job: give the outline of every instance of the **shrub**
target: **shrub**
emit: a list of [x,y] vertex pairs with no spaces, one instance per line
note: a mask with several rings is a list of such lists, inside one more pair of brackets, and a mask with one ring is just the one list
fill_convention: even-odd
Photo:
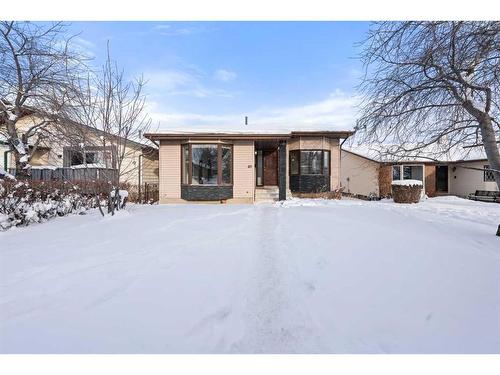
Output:
[[19,181],[7,179],[9,180],[0,180],[0,230],[4,230],[14,226],[26,226],[35,222],[42,222],[57,216],[64,216],[73,213],[81,213],[91,208],[97,207],[98,203],[106,197],[110,188],[108,183],[96,182],[87,182],[80,184],[75,181]]
[[393,198],[395,203],[417,203],[419,202],[422,190],[422,182],[418,180],[397,180],[392,182],[392,192]]

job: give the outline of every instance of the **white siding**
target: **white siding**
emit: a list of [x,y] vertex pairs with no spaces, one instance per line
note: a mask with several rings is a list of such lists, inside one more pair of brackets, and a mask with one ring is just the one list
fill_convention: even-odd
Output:
[[[471,162],[466,162],[458,164],[453,164],[449,165],[448,173],[449,175],[449,194],[460,196],[466,196],[471,193],[473,193],[477,190],[499,191],[496,182],[484,182],[484,172],[480,170],[475,170],[463,168],[464,167],[470,167],[483,169],[484,165],[488,165],[488,161]],[[456,167],[454,171],[452,170]]]
[[254,141],[236,141],[233,146],[233,197],[236,201],[241,199],[253,201],[255,184],[255,170],[254,163],[255,159],[254,152]]
[[161,141],[159,151],[159,193],[160,203],[171,201],[180,200],[181,198],[181,149],[180,142],[175,142]]
[[379,197],[379,163],[343,150],[341,152],[341,183],[344,188],[344,192],[366,196],[373,194]]

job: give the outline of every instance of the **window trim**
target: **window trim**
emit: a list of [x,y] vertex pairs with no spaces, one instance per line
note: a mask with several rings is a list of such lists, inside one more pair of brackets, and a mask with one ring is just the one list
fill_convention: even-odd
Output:
[[[331,154],[331,150],[319,149],[296,149],[289,151],[289,176],[331,176],[332,167]],[[301,167],[301,153],[305,151],[321,152],[321,174],[302,174]],[[291,161],[292,153],[298,153],[298,174],[292,174]],[[325,165],[324,160],[324,154],[325,152],[329,154],[328,170],[328,174],[325,174],[324,165]]]
[[[207,143],[209,142],[198,143],[186,142],[181,144],[180,152],[181,156],[180,165],[181,163],[181,186],[211,187],[224,186],[233,186],[234,172],[234,145],[225,143]],[[217,184],[203,185],[204,184],[198,185],[192,184],[192,145],[201,146],[217,146]],[[231,163],[230,165],[231,171],[230,175],[231,179],[230,183],[223,183],[222,178],[222,147],[226,147],[230,148],[231,152]],[[184,169],[185,167],[183,151],[186,146],[188,147],[188,180],[186,184],[184,181]]]

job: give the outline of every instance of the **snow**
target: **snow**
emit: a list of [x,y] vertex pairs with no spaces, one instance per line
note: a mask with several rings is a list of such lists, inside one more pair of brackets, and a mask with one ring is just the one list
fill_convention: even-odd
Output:
[[418,180],[408,179],[404,180],[394,180],[392,181],[392,185],[405,186],[423,186],[422,181]]
[[500,206],[450,197],[428,199],[415,205],[398,205],[389,200],[370,202],[355,200],[292,200],[276,204],[246,205],[132,205],[113,216],[102,218],[97,210],[84,216],[73,215],[0,233],[0,352],[5,353],[500,353],[500,238],[494,235],[500,220]]
[[[480,160],[486,160],[487,158],[483,147],[474,147],[464,148],[458,145],[452,146],[437,143],[429,145],[423,149],[412,152],[408,152],[406,157],[400,145],[391,144],[367,143],[356,143],[353,138],[349,138],[349,141],[344,144],[342,149],[355,154],[380,162],[428,162],[432,161],[449,162],[456,162]],[[409,144],[404,147],[411,149],[417,146],[416,144]]]

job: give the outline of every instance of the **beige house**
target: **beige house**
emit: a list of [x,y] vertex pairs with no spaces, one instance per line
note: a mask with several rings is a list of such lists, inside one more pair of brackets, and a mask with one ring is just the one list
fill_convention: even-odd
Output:
[[262,200],[283,200],[292,195],[324,193],[340,188],[340,141],[350,136],[353,132],[345,131],[314,131],[309,132],[287,132],[270,134],[262,133],[151,133],[144,136],[159,144],[159,195],[160,203],[177,203],[198,201],[224,203],[251,203]]
[[485,171],[488,167],[487,159],[481,151],[475,152],[464,159],[452,155],[442,161],[432,161],[422,158],[394,161],[380,159],[376,156],[367,152],[363,154],[364,149],[360,150],[342,149],[341,154],[341,183],[344,188],[344,192],[357,196],[381,198],[391,195],[391,184],[393,180],[408,179],[414,179],[422,181],[426,195],[430,197],[442,195],[451,195],[466,197],[478,190],[493,191],[499,191],[491,171]]
[[[120,177],[120,181],[135,186],[145,183],[158,184],[158,151],[156,147],[131,140],[127,140],[81,124],[71,122],[62,124],[58,123],[51,123],[39,131],[42,135],[40,143],[35,145],[36,136],[29,138],[28,147],[32,148],[37,146],[29,162],[34,171],[46,169],[83,169],[103,171],[107,170],[118,173]],[[27,115],[18,120],[19,133],[21,134],[40,122],[40,118],[35,115]],[[5,169],[12,172],[15,167],[14,157],[6,145],[4,145],[2,162]]]

